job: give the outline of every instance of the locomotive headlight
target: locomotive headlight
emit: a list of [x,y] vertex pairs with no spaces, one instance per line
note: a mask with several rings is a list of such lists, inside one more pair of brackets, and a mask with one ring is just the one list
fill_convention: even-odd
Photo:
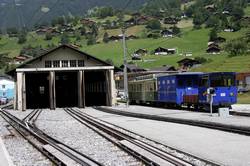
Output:
[[234,96],[234,93],[232,92],[231,91],[230,96]]

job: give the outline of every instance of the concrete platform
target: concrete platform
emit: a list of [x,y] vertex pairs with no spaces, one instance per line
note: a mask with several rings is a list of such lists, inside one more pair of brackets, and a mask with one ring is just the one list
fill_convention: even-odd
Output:
[[[192,120],[202,122],[206,122],[219,124],[231,126],[241,127],[248,128],[250,129],[250,119],[249,117],[237,116],[221,117],[217,114],[219,113],[214,113],[211,117],[209,113],[197,112],[191,112],[182,110],[178,110],[161,108],[142,106],[133,105],[128,107],[128,108],[124,105],[118,105],[120,106],[108,107],[105,108],[111,108],[117,110],[126,112],[130,112],[140,114],[150,115],[164,117],[174,118],[179,119]],[[238,111],[241,109],[236,109],[234,110]],[[247,106],[243,107],[247,109]],[[250,106],[249,108],[249,114],[250,112]]]
[[11,159],[7,150],[6,149],[2,139],[0,137],[0,165],[3,166],[14,166],[14,165]]
[[[183,151],[208,160],[213,161],[222,165],[236,166],[245,166],[250,165],[250,157],[249,159],[250,151],[250,137],[242,135],[230,133],[222,131],[204,128],[193,126],[150,120],[128,117],[112,114],[107,113],[90,108],[85,108],[87,109],[82,109],[82,111],[92,116],[96,117],[100,119],[114,124],[139,134],[166,145]],[[184,112],[177,113],[176,111],[163,112],[159,110],[153,113],[158,114],[173,116],[187,116],[187,118],[191,118],[194,113]],[[195,117],[197,118],[204,117],[204,119],[219,119],[219,117],[210,117],[206,114],[198,113]],[[153,108],[151,111],[145,108],[145,112],[152,113]],[[135,109],[136,107],[130,107]]]

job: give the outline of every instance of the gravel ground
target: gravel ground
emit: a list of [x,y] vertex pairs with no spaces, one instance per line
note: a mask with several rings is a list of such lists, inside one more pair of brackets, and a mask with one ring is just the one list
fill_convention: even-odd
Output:
[[22,119],[27,116],[27,115],[33,111],[33,110],[20,111],[12,110],[6,110],[9,112],[13,115],[20,119]]
[[8,123],[0,116],[0,135],[2,139],[11,158],[11,159],[16,166],[52,166],[52,163],[47,159],[38,151],[31,146],[24,138],[19,135],[10,127],[7,128]]
[[82,124],[78,122],[61,109],[55,110],[57,111],[44,110],[40,115],[36,123],[37,127],[42,130],[46,133],[54,137],[62,142],[83,153],[91,157],[97,161],[106,165],[126,166],[129,165],[140,165],[135,158],[134,158],[118,148],[108,141],[87,127]]

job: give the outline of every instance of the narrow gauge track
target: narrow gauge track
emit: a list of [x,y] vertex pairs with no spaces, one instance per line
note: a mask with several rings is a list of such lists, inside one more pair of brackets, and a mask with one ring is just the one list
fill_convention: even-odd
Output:
[[[108,123],[101,120],[97,120],[93,117],[89,115],[75,109],[70,108],[66,108],[65,111],[70,115],[81,123],[85,125],[103,136],[107,139],[111,141],[119,147],[123,149],[134,156],[135,157],[141,160],[147,165],[163,165],[157,161],[152,160],[150,157],[142,155],[142,154],[135,149],[131,148],[132,147],[139,147],[148,153],[156,156],[167,163],[170,163],[167,165],[188,166],[193,165],[192,163],[180,157],[175,156],[163,150],[151,145],[146,142],[142,141],[135,137],[119,130],[117,128],[119,127],[113,125],[113,124]],[[206,163],[206,165],[219,165],[212,162],[195,157],[191,155],[188,155],[191,157]],[[126,144],[123,144],[124,141],[129,142],[130,145],[132,144],[133,146],[126,146]],[[186,153],[181,153],[186,155],[188,154]]]
[[97,110],[102,111],[108,113],[114,114],[131,117],[135,117],[137,118],[154,120],[182,124],[195,126],[202,127],[206,128],[219,130],[238,134],[250,136],[250,127],[239,126],[235,126],[226,124],[224,124],[213,122],[200,121],[187,119],[183,119],[171,117],[166,117],[154,115],[144,114],[129,112],[122,111],[114,109],[103,107],[96,107]]
[[230,111],[230,115],[241,116],[250,117],[250,112],[240,112],[234,111]]
[[75,162],[74,165],[93,166],[99,166],[103,165],[101,164],[89,157],[60,142],[53,138],[47,135],[37,128],[34,124],[35,121],[38,117],[41,112],[41,110],[35,110],[33,111],[29,114],[22,120],[19,119],[7,112],[2,110],[0,114],[15,130],[23,137],[34,147],[50,160],[56,165],[60,165],[61,166],[68,165],[56,157],[54,154],[50,153],[42,147],[45,145],[49,145],[72,160]]

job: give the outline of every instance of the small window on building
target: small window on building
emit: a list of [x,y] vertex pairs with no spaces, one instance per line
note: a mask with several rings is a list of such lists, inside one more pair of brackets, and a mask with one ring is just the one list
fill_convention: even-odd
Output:
[[84,60],[78,60],[78,67],[84,67]]
[[2,89],[5,89],[6,87],[6,85],[2,85]]
[[6,97],[6,92],[3,92],[3,97]]
[[172,84],[175,84],[175,80],[172,80]]
[[77,67],[76,64],[76,60],[70,60],[70,67]]
[[170,80],[167,80],[167,84],[170,84]]
[[68,67],[68,60],[62,60],[62,67]]
[[40,86],[39,89],[39,93],[43,95],[44,93],[45,95],[45,87],[44,86]]
[[51,68],[52,66],[52,62],[50,61],[45,61],[45,68]]
[[59,60],[55,60],[54,62],[53,60],[53,67],[58,68],[56,67],[60,67],[60,61]]

